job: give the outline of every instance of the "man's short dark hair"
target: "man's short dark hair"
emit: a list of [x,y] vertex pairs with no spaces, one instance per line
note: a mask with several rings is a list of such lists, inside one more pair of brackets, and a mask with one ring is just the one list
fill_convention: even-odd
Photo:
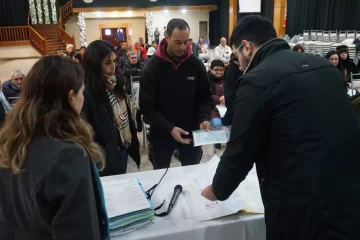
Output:
[[188,24],[185,20],[177,18],[174,18],[168,22],[166,30],[166,33],[170,38],[172,33],[176,28],[180,30],[190,30],[190,28]]
[[263,17],[255,15],[251,15],[241,19],[236,25],[232,33],[230,40],[230,46],[240,47],[242,41],[245,40],[251,42],[257,46],[260,46],[268,41],[277,37],[277,34],[274,28],[272,23],[267,19]]
[[222,60],[216,59],[212,61],[211,64],[210,68],[213,69],[215,67],[223,67],[224,69],[225,65],[224,62]]
[[157,43],[156,41],[152,41],[152,44]]
[[62,51],[62,49],[60,48],[56,48],[55,53],[59,52],[57,51]]

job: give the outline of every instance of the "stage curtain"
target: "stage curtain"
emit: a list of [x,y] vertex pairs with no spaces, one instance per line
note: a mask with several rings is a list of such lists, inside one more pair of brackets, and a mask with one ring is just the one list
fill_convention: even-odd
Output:
[[27,24],[28,10],[29,12],[29,5],[28,0],[3,0],[1,1],[0,2],[0,26],[26,26]]
[[360,10],[360,1],[358,0],[287,0],[287,22],[286,33],[291,36],[301,33],[305,30],[360,30],[360,22],[358,18]]
[[216,4],[217,4],[218,9],[215,11],[211,11],[209,15],[209,37],[210,45],[212,46],[216,46],[219,44],[220,40],[221,37],[225,37],[228,38],[229,34],[229,1],[227,0],[217,0]]

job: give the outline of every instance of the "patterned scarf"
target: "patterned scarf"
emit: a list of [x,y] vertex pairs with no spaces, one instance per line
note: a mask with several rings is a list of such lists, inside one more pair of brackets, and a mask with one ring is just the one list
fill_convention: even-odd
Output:
[[[112,90],[107,89],[106,89],[108,96],[111,110],[112,110],[114,118],[113,120],[114,122],[114,126],[118,129],[121,139],[122,143],[124,144],[125,148],[128,148],[130,144],[132,139],[132,135],[130,129],[129,122],[129,118],[127,109],[126,100],[125,99],[121,99],[116,97]],[[116,84],[116,78],[115,76],[111,76],[106,78],[106,81],[109,86],[110,89],[113,89]]]

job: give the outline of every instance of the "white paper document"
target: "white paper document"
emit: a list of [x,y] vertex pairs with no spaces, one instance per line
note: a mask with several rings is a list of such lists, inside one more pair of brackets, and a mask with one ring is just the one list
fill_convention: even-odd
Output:
[[109,218],[111,218],[138,211],[139,211],[151,208],[151,207],[142,190],[137,180],[138,179],[132,179],[128,180],[119,181],[115,182],[103,183],[103,187],[105,199],[105,203],[107,212]]
[[229,138],[228,134],[229,133],[224,130],[222,129],[223,130],[204,131],[200,130],[196,131],[193,131],[193,135],[194,145],[195,147],[198,146],[213,144],[222,143],[227,143]]
[[205,221],[222,217],[237,213],[239,211],[246,208],[247,206],[239,194],[235,192],[230,196],[228,200],[224,201],[210,201],[201,196],[201,191],[206,187],[212,183],[212,179],[215,173],[218,164],[220,160],[216,155],[210,161],[205,164],[203,164],[199,170],[191,173],[189,176],[193,182],[193,186],[189,188],[191,195],[193,205],[190,207],[194,208],[192,210],[195,220],[200,221]]
[[217,108],[219,112],[221,118],[223,118],[225,115],[227,111],[227,109],[225,105],[223,104],[219,104],[221,105],[216,105]]

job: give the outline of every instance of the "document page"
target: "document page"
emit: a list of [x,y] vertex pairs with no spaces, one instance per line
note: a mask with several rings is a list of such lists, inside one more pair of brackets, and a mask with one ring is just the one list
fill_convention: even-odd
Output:
[[106,209],[108,214],[109,218],[117,217],[126,214],[134,212],[151,208],[151,207],[140,186],[137,179],[132,179],[128,180],[124,180],[116,182],[103,183],[103,188],[104,192]]
[[212,144],[221,143],[227,143],[228,141],[228,135],[226,131],[225,130],[221,130],[205,131],[200,130],[198,131],[193,131],[194,147],[199,146]]
[[241,183],[237,190],[237,192],[241,195],[242,199],[246,202],[247,206],[247,207],[244,211],[252,213],[264,213],[264,207],[260,191],[260,188],[258,180],[256,173],[255,166],[254,167],[249,173],[245,180]]
[[193,182],[193,186],[188,188],[191,193],[192,203],[192,213],[194,214],[195,220],[200,221],[205,221],[222,217],[237,213],[237,212],[246,208],[247,207],[245,203],[241,198],[239,194],[235,192],[230,196],[228,200],[224,201],[210,201],[201,196],[201,193],[203,189],[212,183],[212,180],[217,168],[217,166],[220,160],[216,155],[212,160],[203,165],[198,171],[192,172],[189,176]]
[[222,119],[225,115],[227,111],[227,109],[225,105],[223,104],[219,104],[221,105],[216,105],[217,108],[220,114],[220,116]]

